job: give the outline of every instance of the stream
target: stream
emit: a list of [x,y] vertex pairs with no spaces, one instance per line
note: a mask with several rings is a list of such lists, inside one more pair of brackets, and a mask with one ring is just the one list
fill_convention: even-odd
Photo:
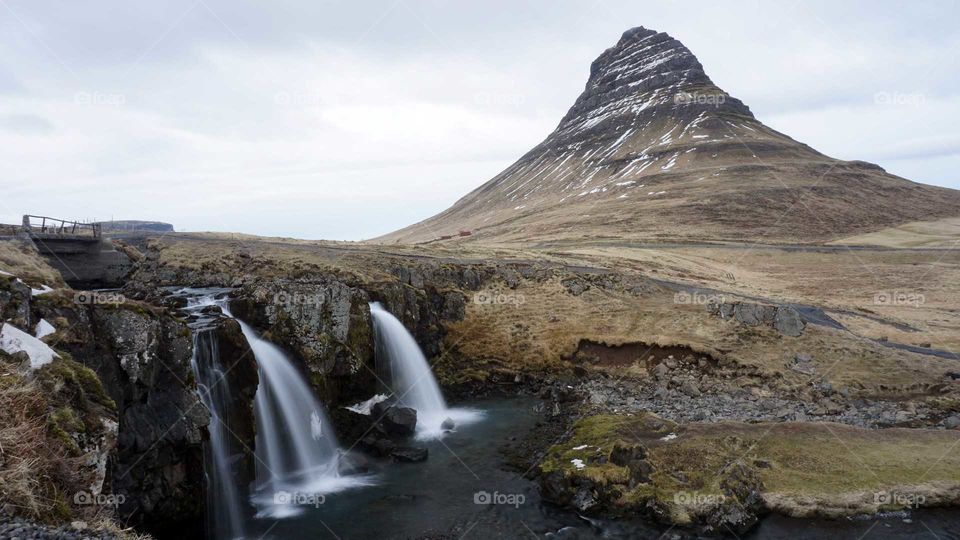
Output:
[[[697,538],[683,531],[641,521],[616,521],[588,520],[540,501],[536,484],[518,473],[502,469],[504,459],[499,447],[533,428],[540,415],[535,409],[540,400],[532,398],[500,398],[460,404],[484,412],[484,420],[447,434],[444,438],[423,443],[429,450],[429,459],[423,463],[413,464],[378,462],[379,469],[374,476],[376,485],[328,495],[323,502],[295,517],[282,520],[259,519],[255,523],[255,536],[280,540],[299,538],[347,539],[489,539],[494,538],[587,539],[648,539]],[[928,510],[876,519],[807,520],[771,515],[746,537],[752,540],[845,538],[892,539],[927,538],[960,539],[960,511],[955,510]],[[474,500],[486,498],[497,498],[499,504],[480,504]]]

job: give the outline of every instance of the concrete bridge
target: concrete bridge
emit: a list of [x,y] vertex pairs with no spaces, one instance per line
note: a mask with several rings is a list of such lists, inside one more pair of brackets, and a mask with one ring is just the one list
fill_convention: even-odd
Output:
[[24,215],[20,235],[29,239],[49,264],[60,272],[67,283],[75,288],[101,288],[116,287],[122,285],[124,277],[131,271],[133,264],[129,257],[121,251],[116,250],[110,239],[103,237],[101,223],[85,223],[42,216]]

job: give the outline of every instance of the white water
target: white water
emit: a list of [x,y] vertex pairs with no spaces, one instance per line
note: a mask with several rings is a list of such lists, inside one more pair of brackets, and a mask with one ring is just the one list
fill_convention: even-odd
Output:
[[209,487],[210,531],[216,538],[233,539],[240,539],[245,537],[241,500],[230,464],[234,451],[227,433],[226,419],[222,416],[230,405],[231,391],[228,381],[224,376],[216,338],[210,329],[196,331],[194,335],[194,350],[192,364],[197,380],[197,386],[201,401],[207,408],[211,416],[208,428],[210,437],[209,450],[209,458],[213,466],[207,473]]
[[[254,406],[257,429],[255,454],[256,462],[256,478],[251,502],[257,507],[257,517],[283,518],[302,514],[308,505],[323,504],[326,495],[352,487],[374,484],[372,476],[340,476],[338,469],[340,451],[337,440],[323,406],[315,397],[304,379],[281,348],[263,339],[252,327],[231,315],[225,300],[218,300],[215,294],[188,299],[188,310],[213,305],[219,306],[225,315],[237,320],[257,362],[259,381]],[[224,426],[218,422],[211,422],[211,441],[214,447],[214,471],[218,496],[214,526],[229,529],[231,538],[243,538],[242,510],[235,483],[224,479],[233,478],[227,460],[229,452],[215,449],[228,447]],[[200,393],[214,398],[224,392],[229,396],[226,380],[217,368],[218,380]]]
[[406,329],[403,324],[380,304],[375,302],[370,304],[371,314],[374,320],[377,341],[376,345],[378,361],[385,360],[387,369],[380,370],[388,373],[390,387],[399,404],[417,410],[417,424],[416,435],[418,439],[440,438],[444,431],[440,425],[447,419],[451,419],[458,426],[479,420],[483,414],[478,411],[469,409],[448,408],[438,384],[430,369],[428,362],[414,338]]
[[300,504],[311,504],[324,499],[310,496],[324,495],[353,487],[373,484],[371,477],[341,476],[338,471],[340,451],[337,440],[323,406],[314,396],[308,385],[284,352],[279,347],[260,337],[258,333],[243,321],[236,319],[254,354],[259,368],[260,383],[255,398],[255,414],[257,422],[257,439],[256,444],[257,476],[254,501],[258,508],[258,517],[282,518],[302,513],[306,507]]

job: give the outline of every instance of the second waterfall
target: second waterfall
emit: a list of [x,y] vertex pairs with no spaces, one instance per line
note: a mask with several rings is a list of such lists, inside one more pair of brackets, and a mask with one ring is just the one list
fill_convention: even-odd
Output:
[[417,413],[417,439],[436,438],[452,425],[461,425],[475,421],[482,417],[480,412],[469,409],[449,408],[427,361],[415,339],[398,319],[377,302],[373,302],[370,307],[375,326],[377,359],[379,371],[385,374],[395,400],[403,406],[415,409]]

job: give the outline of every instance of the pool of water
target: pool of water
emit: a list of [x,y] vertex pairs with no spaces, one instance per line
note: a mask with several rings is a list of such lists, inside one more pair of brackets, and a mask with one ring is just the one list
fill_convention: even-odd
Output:
[[[417,443],[429,448],[429,459],[422,463],[382,463],[373,478],[376,485],[328,495],[322,500],[307,501],[306,511],[298,516],[282,520],[260,519],[255,522],[256,535],[276,539],[392,539],[427,538],[484,539],[499,538],[620,539],[691,538],[682,531],[640,521],[624,522],[589,521],[541,502],[535,483],[502,468],[503,458],[498,448],[533,428],[538,418],[536,399],[516,398],[472,402],[465,405],[483,412],[483,420],[464,427],[442,439]],[[930,510],[878,519],[802,520],[773,516],[764,520],[747,538],[754,539],[801,539],[840,538],[894,539],[923,538],[960,539],[960,510]]]

